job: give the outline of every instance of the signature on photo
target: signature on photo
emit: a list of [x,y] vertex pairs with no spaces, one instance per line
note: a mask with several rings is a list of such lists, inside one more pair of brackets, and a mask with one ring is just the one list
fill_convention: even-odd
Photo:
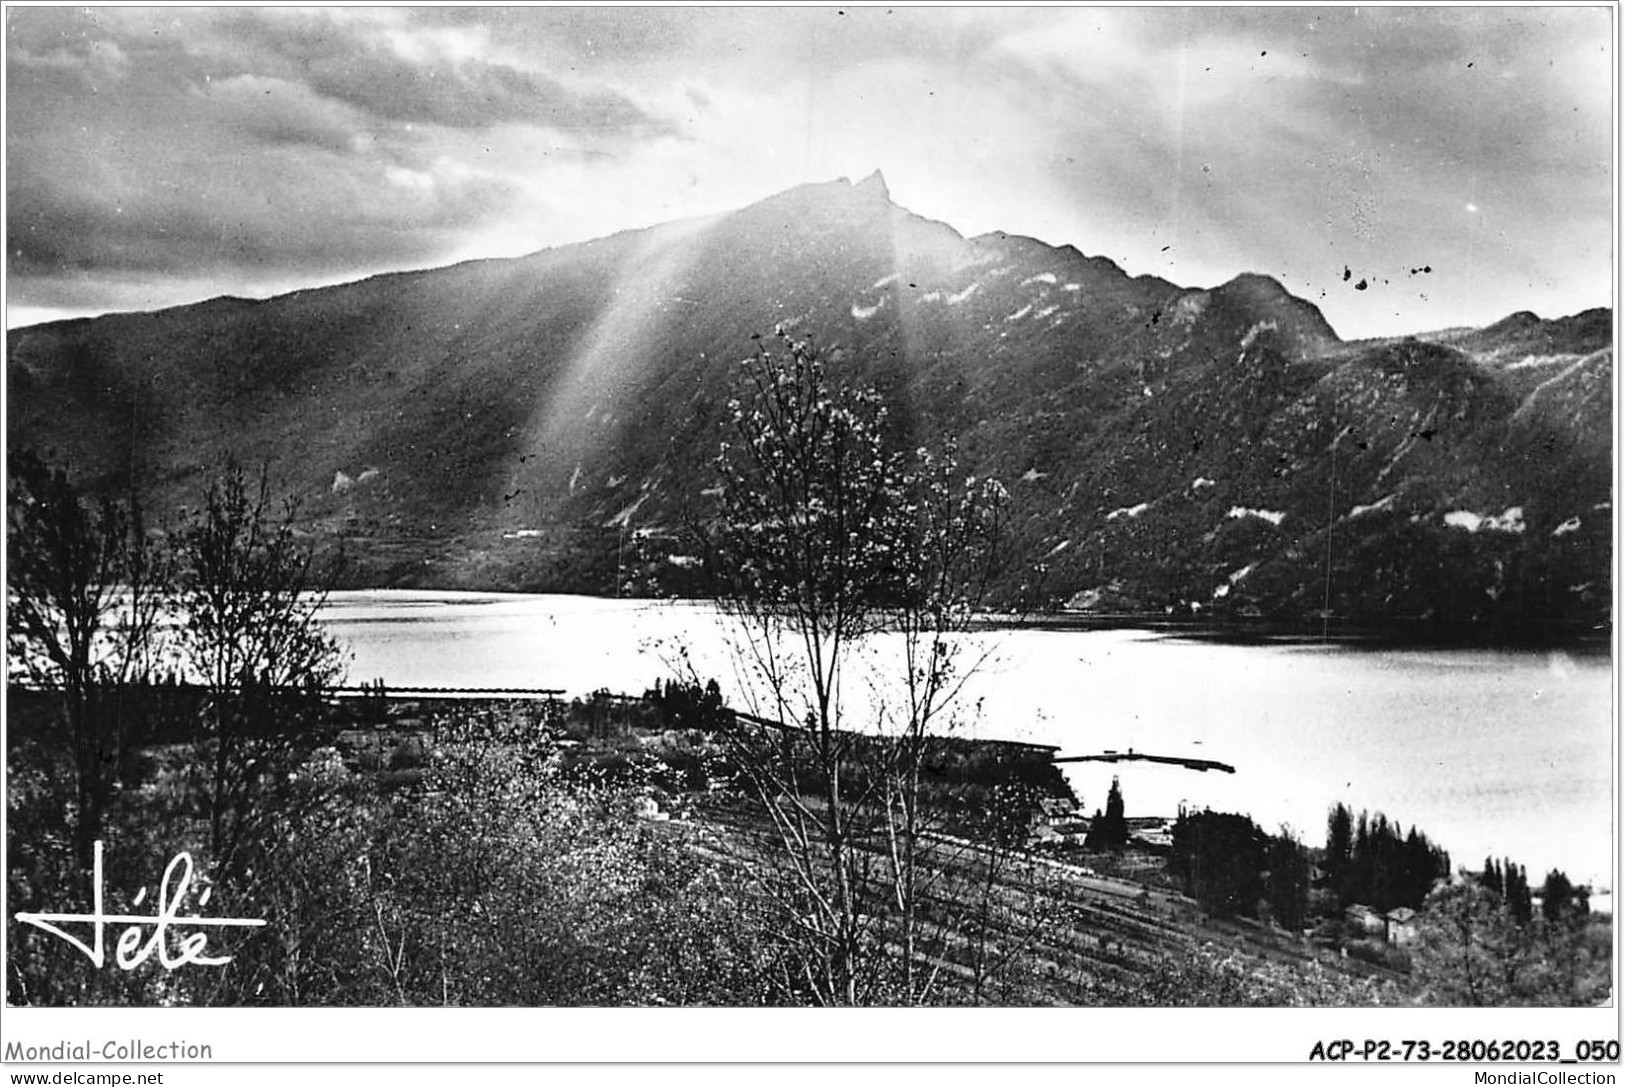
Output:
[[[107,926],[129,925],[117,938],[115,959],[121,970],[132,970],[157,953],[158,962],[168,971],[189,964],[217,966],[231,962],[232,955],[205,955],[208,936],[203,932],[194,932],[171,943],[168,937],[171,930],[216,927],[256,927],[266,925],[266,920],[179,915],[193,879],[193,860],[188,852],[180,852],[170,860],[159,883],[156,912],[150,916],[137,914],[111,915],[103,913],[102,841],[95,841],[93,851],[93,882],[94,908],[91,914],[17,912],[16,919],[59,937],[83,952],[98,969],[106,963],[105,940]],[[90,924],[94,935],[89,944],[63,930],[62,924]],[[206,906],[213,889],[206,886],[199,897],[198,907]],[[139,907],[148,895],[145,886],[137,893],[133,905]]]

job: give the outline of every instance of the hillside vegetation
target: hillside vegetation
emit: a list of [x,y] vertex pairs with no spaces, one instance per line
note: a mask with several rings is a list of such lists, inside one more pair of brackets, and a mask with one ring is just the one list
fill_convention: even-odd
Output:
[[881,390],[899,448],[955,436],[966,468],[1008,486],[1015,559],[994,591],[1001,603],[1096,612],[1402,625],[1421,636],[1574,637],[1608,622],[1610,593],[1612,314],[1597,310],[1549,322],[1521,312],[1485,329],[1345,344],[1314,307],[1265,276],[1245,275],[1207,291],[1125,274],[1108,260],[1002,233],[970,238],[893,205],[880,177],[801,187],[731,214],[661,226],[521,257],[392,275],[259,301],[225,298],[177,309],[40,325],[9,336],[9,449],[37,448],[103,491],[137,490],[160,521],[230,456],[269,460],[279,488],[301,496],[304,531],[349,553],[353,585],[703,594],[707,584],[682,530],[708,512],[707,487],[736,363],[777,326],[815,335],[834,374]]

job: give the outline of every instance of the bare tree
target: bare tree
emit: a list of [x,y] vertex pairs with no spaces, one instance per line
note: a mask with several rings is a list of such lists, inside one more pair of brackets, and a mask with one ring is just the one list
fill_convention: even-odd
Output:
[[116,783],[139,738],[144,719],[132,696],[132,686],[150,680],[154,670],[156,627],[163,576],[160,556],[149,546],[138,507],[104,498],[94,502],[82,494],[62,468],[52,468],[30,453],[13,454],[8,463],[8,672],[58,695],[73,778],[73,843],[76,862],[87,869]]
[[202,722],[209,765],[210,846],[218,862],[229,865],[241,844],[259,786],[297,758],[332,686],[342,678],[345,660],[337,641],[318,625],[317,614],[337,576],[337,566],[324,572],[295,535],[295,505],[286,502],[279,514],[273,513],[265,471],[253,483],[234,461],[208,489],[198,518],[179,532],[174,545],[180,561],[179,603],[186,620],[179,643],[188,668],[209,692]]
[[[743,364],[745,393],[728,404],[734,432],[717,457],[721,502],[709,545],[722,608],[734,622],[746,685],[758,693],[758,715],[742,717],[732,733],[736,759],[771,827],[780,859],[783,934],[798,950],[798,988],[825,1003],[913,1003],[931,999],[951,944],[965,943],[966,904],[991,898],[988,889],[961,896],[948,853],[965,845],[937,832],[931,794],[945,791],[930,767],[964,681],[979,662],[959,660],[960,643],[998,564],[1005,494],[996,483],[962,476],[951,445],[939,453],[893,449],[885,407],[876,391],[833,380],[814,346],[779,331],[777,350],[762,348]],[[847,697],[851,656],[859,648],[897,655],[868,699]]]

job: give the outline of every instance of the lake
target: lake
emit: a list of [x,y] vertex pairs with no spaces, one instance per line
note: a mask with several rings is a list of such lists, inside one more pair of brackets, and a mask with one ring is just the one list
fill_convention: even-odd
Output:
[[[1248,813],[1268,831],[1290,824],[1307,844],[1323,845],[1327,811],[1336,800],[1420,829],[1451,853],[1453,863],[1477,869],[1487,854],[1521,863],[1537,886],[1552,866],[1596,887],[1613,886],[1613,675],[1605,655],[1517,650],[1374,649],[1341,645],[1229,645],[1132,630],[1080,631],[1018,629],[967,635],[958,640],[959,660],[981,662],[965,684],[958,734],[1059,745],[1064,756],[1126,751],[1217,760],[1235,767],[1235,775],[1144,763],[1068,764],[1067,774],[1086,809],[1102,807],[1113,774],[1120,778],[1128,815],[1174,815],[1181,804]],[[731,704],[748,707],[752,686],[730,650],[724,621],[710,604],[479,593],[372,591],[334,594],[324,621],[352,650],[351,683],[382,679],[391,686],[559,688],[576,695],[600,689],[637,694],[662,678],[692,673],[719,681]],[[860,647],[842,686],[849,712],[871,708],[895,673],[896,642],[882,638]]]

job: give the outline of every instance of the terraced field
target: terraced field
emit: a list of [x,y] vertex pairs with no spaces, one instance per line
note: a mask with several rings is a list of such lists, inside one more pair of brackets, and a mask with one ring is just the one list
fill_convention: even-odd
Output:
[[[935,834],[922,859],[920,966],[935,973],[941,1001],[1029,1006],[1170,1005],[1339,1006],[1406,1002],[1402,977],[1317,949],[1304,938],[1250,921],[1207,917],[1190,897],[1020,850],[998,851],[957,838]],[[709,806],[671,825],[708,858],[737,866],[742,880],[762,880],[777,869],[775,854],[782,850],[762,819],[737,802]],[[879,893],[872,893],[875,926],[896,925]],[[883,884],[883,856],[872,841],[873,874]]]

